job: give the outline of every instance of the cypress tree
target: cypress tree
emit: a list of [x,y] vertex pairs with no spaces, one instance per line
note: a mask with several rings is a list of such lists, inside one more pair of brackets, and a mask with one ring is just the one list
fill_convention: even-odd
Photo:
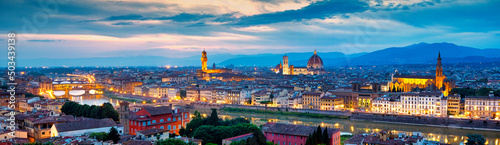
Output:
[[315,143],[318,144],[322,143],[322,136],[323,138],[321,127],[318,125],[316,132]]
[[329,139],[328,128],[326,127],[323,132],[323,143],[327,145],[329,144]]

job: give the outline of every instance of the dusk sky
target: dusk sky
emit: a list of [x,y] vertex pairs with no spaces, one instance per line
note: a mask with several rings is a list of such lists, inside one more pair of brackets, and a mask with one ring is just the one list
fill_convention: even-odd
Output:
[[[2,0],[0,4],[1,14],[0,33],[5,34],[12,32],[18,33],[17,54],[19,59],[38,58],[81,58],[149,55],[171,57],[183,57],[199,55],[204,48],[211,54],[222,53],[245,54],[298,52],[311,52],[315,49],[319,52],[342,52],[348,54],[373,51],[389,47],[398,47],[423,42],[431,43],[446,42],[477,48],[500,48],[500,1],[470,0],[447,1],[443,0],[426,1],[422,0],[406,0],[402,1],[382,0],[336,0],[328,1],[306,0],[127,0],[49,0],[49,6],[38,0]],[[7,36],[3,36],[0,40],[5,46]]]

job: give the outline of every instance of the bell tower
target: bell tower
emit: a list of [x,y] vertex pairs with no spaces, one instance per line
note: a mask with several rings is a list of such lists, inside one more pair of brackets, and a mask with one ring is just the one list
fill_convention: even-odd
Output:
[[129,125],[130,121],[129,120],[129,114],[130,110],[129,107],[129,103],[124,101],[119,103],[120,107],[118,110],[119,116],[119,120],[121,125],[122,124],[124,129],[123,130],[123,134],[130,134]]
[[202,71],[206,71],[207,69],[207,54],[205,50],[205,48],[202,53],[201,61],[202,63]]
[[442,60],[440,56],[440,51],[438,54],[436,69],[436,74],[435,78],[436,83],[435,83],[437,88],[440,89],[443,87],[443,83],[445,78],[447,77],[443,75],[443,70],[441,60]]
[[290,75],[290,71],[288,61],[288,57],[289,56],[285,55],[283,57],[283,75]]

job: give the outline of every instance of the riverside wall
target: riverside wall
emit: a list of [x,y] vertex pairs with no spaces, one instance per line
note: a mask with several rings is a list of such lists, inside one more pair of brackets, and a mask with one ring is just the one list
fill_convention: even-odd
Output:
[[348,117],[352,120],[358,120],[378,122],[384,122],[405,124],[420,125],[434,126],[455,128],[474,129],[485,130],[500,131],[500,120],[490,120],[468,119],[455,118],[441,117],[417,116],[403,115],[385,114],[365,113],[361,112],[339,111],[316,110],[310,109],[279,108],[277,107],[253,106],[241,105],[236,105],[224,104],[224,105],[200,103],[191,103],[185,107],[196,109],[210,109],[214,108],[218,109],[222,109],[226,107],[231,108],[247,109],[290,112],[309,113],[327,115]]

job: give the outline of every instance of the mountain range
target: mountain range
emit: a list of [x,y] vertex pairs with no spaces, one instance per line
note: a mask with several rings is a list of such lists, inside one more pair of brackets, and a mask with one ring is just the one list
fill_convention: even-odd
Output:
[[[434,64],[440,51],[443,63],[463,63],[500,62],[500,49],[481,49],[463,46],[459,46],[452,43],[420,43],[402,47],[392,47],[368,53],[345,54],[338,52],[317,52],[323,61],[325,66],[363,65],[405,64]],[[170,65],[197,66],[201,65],[200,60],[202,54],[183,58],[172,58],[157,56],[140,56],[118,57],[106,57],[63,59],[48,59],[44,58],[38,59],[19,59],[16,65],[19,66],[108,66],[161,66]],[[275,66],[281,62],[283,54],[261,54],[245,55],[223,54],[208,54],[208,65],[211,66],[213,62],[219,65],[226,65],[233,64],[237,66]],[[301,53],[289,53],[285,54],[289,57],[289,64],[297,66],[306,66],[308,58],[314,54],[311,52],[305,52]]]

